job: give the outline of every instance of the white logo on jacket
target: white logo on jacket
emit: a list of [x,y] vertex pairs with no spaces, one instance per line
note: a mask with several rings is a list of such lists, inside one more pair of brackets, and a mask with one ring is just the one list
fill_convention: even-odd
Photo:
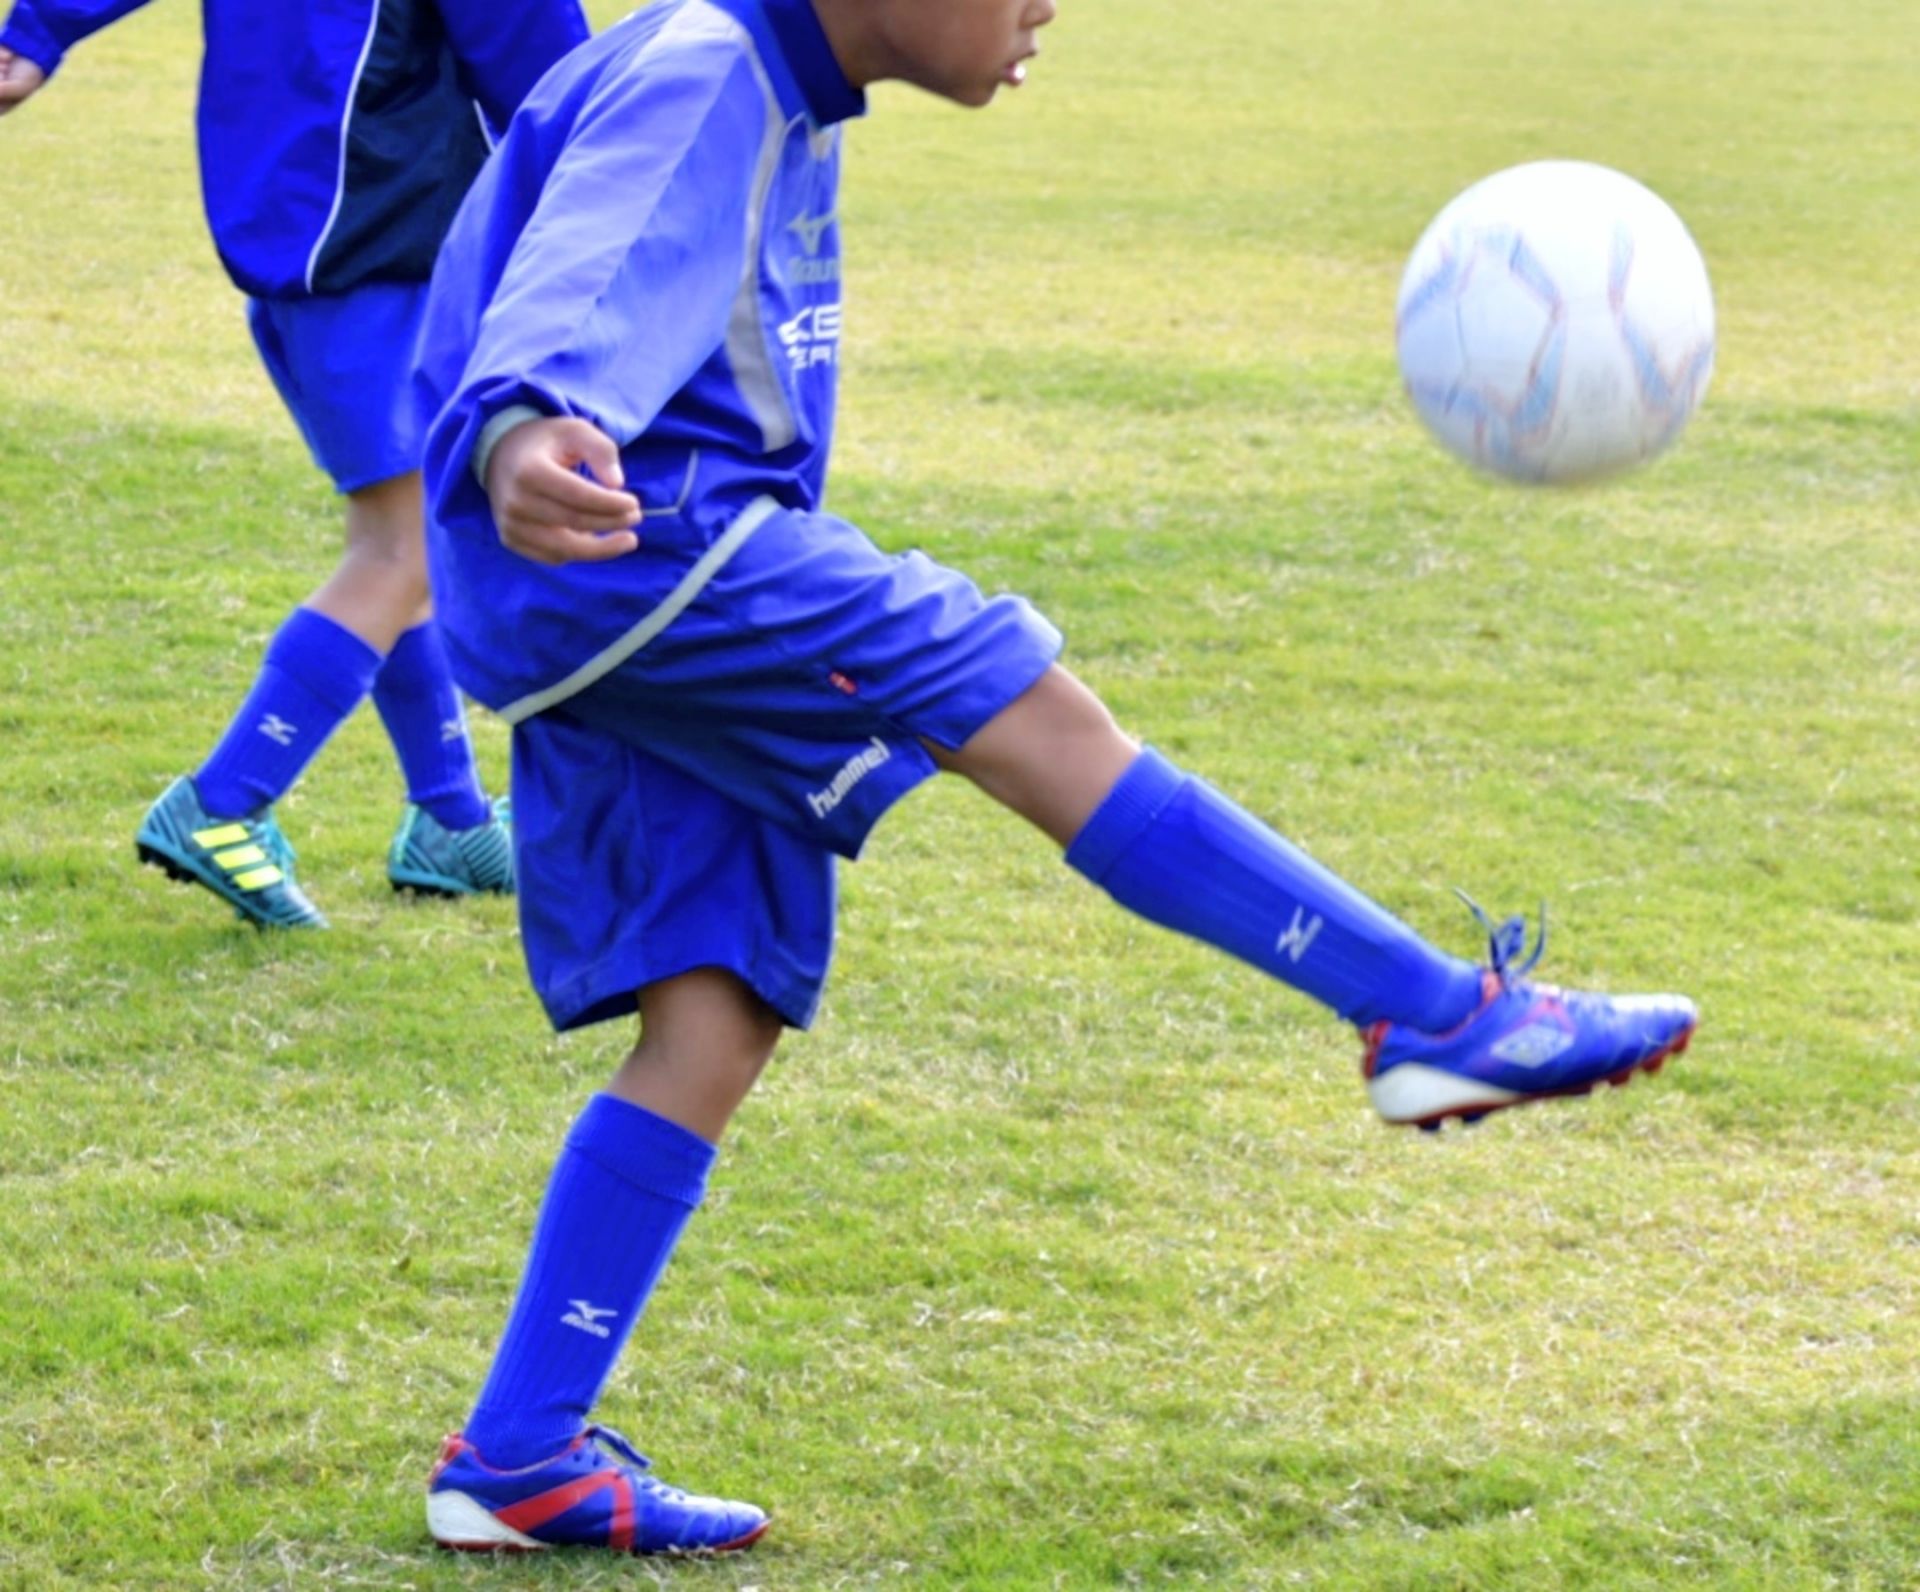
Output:
[[816,216],[800,216],[787,223],[787,229],[797,235],[807,256],[811,257],[819,255],[823,234],[836,218],[835,211],[829,211]]
[[830,365],[834,363],[841,332],[841,303],[810,306],[779,326],[778,333],[782,347],[786,350],[793,370],[797,373],[817,365]]

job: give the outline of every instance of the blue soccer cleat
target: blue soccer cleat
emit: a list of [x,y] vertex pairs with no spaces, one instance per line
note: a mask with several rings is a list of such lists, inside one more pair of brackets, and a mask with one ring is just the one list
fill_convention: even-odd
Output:
[[1600,1084],[1625,1085],[1636,1072],[1656,1072],[1669,1056],[1685,1051],[1698,1021],[1695,1004],[1680,995],[1603,996],[1563,990],[1528,979],[1545,948],[1545,921],[1532,953],[1515,965],[1525,946],[1525,922],[1517,916],[1496,929],[1477,905],[1467,902],[1489,933],[1490,959],[1480,1009],[1452,1031],[1434,1036],[1382,1021],[1362,1031],[1367,1046],[1362,1068],[1374,1106],[1388,1122],[1435,1129],[1449,1116],[1471,1124],[1491,1112],[1552,1097],[1587,1094]]
[[294,853],[268,809],[240,818],[217,818],[206,812],[190,777],[177,778],[147,812],[135,839],[140,860],[164,870],[171,878],[202,886],[232,906],[238,916],[260,928],[325,928],[328,922],[300,888],[293,875]]
[[408,804],[389,851],[388,875],[393,888],[440,896],[513,893],[515,887],[510,804],[505,797],[494,802],[490,820],[467,829],[449,829],[418,804]]
[[556,1457],[520,1470],[494,1470],[461,1435],[448,1436],[428,1482],[427,1519],[431,1536],[444,1549],[479,1552],[527,1552],[563,1546],[600,1547],[633,1554],[709,1555],[747,1549],[769,1529],[769,1516],[753,1505],[690,1495],[649,1475],[650,1461],[607,1427],[590,1426]]

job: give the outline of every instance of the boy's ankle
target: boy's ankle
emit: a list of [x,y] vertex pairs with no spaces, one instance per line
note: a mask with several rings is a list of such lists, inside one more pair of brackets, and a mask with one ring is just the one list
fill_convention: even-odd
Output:
[[475,1456],[487,1468],[499,1471],[517,1471],[535,1468],[560,1456],[577,1440],[585,1428],[577,1427],[571,1431],[559,1432],[552,1428],[541,1428],[525,1431],[495,1427],[479,1417],[477,1411],[461,1435]]

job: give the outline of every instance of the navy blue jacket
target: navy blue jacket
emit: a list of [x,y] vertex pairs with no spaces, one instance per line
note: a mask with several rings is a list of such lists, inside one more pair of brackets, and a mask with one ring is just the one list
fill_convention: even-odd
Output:
[[[344,292],[369,281],[426,281],[440,242],[493,140],[541,75],[589,34],[579,0],[204,0],[205,49],[198,122],[204,202],[220,257],[237,285],[254,296],[283,299]],[[72,44],[145,4],[145,0],[16,0],[0,43],[53,73]]]

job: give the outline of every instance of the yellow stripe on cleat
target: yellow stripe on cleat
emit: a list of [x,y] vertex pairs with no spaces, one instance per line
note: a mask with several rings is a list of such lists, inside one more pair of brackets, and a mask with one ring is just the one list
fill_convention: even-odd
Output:
[[219,866],[230,872],[261,863],[266,860],[266,854],[260,846],[251,844],[216,853],[213,859]]
[[191,836],[195,842],[204,847],[213,848],[236,845],[248,841],[251,837],[246,826],[237,822],[196,832]]
[[268,865],[235,876],[232,882],[242,890],[257,890],[281,882],[284,876],[278,866]]

